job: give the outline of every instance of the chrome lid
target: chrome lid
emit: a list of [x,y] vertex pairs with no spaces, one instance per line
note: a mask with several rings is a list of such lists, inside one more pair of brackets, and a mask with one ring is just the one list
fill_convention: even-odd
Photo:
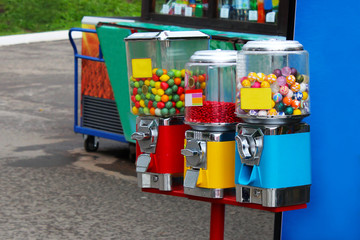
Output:
[[233,50],[222,50],[219,49],[215,50],[207,50],[197,51],[191,56],[190,61],[192,63],[236,63],[237,51]]
[[270,39],[272,40],[256,41],[250,41],[245,44],[242,49],[244,51],[300,51],[304,50],[303,45],[298,42],[299,41],[285,40],[280,40]]

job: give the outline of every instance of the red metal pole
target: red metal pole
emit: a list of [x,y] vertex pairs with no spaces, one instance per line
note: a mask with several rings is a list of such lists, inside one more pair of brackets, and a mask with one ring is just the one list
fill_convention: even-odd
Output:
[[225,204],[217,203],[211,203],[211,211],[210,230],[210,240],[223,240],[224,238],[224,231],[225,211]]

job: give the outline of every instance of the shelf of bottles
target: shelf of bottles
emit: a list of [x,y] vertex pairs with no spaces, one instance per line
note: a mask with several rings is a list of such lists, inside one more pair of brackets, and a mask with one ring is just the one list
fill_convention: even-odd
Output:
[[[218,0],[217,7],[217,19],[231,20],[245,22],[251,22],[275,24],[277,20],[277,16],[279,8],[279,0]],[[209,2],[210,0],[168,0],[162,1],[156,0],[155,13],[166,15],[175,15],[189,17],[208,17]]]

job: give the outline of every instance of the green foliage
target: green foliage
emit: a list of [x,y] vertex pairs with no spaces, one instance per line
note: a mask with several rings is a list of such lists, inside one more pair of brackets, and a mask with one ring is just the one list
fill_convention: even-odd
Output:
[[57,30],[68,29],[72,27],[80,27],[83,16],[107,16],[111,17],[140,16],[141,8],[141,0],[0,0],[0,35],[29,32],[36,32]]

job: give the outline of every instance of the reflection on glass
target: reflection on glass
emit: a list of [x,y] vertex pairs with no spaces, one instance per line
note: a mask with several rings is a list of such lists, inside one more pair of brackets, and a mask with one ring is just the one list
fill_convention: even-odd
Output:
[[279,7],[279,0],[219,0],[218,7],[218,17],[221,19],[228,19],[238,21],[247,22],[270,23],[276,23],[276,19]]
[[168,15],[174,15],[190,17],[202,17],[207,16],[208,6],[208,0],[165,0],[159,1],[160,0],[156,1],[155,12],[158,13]]

